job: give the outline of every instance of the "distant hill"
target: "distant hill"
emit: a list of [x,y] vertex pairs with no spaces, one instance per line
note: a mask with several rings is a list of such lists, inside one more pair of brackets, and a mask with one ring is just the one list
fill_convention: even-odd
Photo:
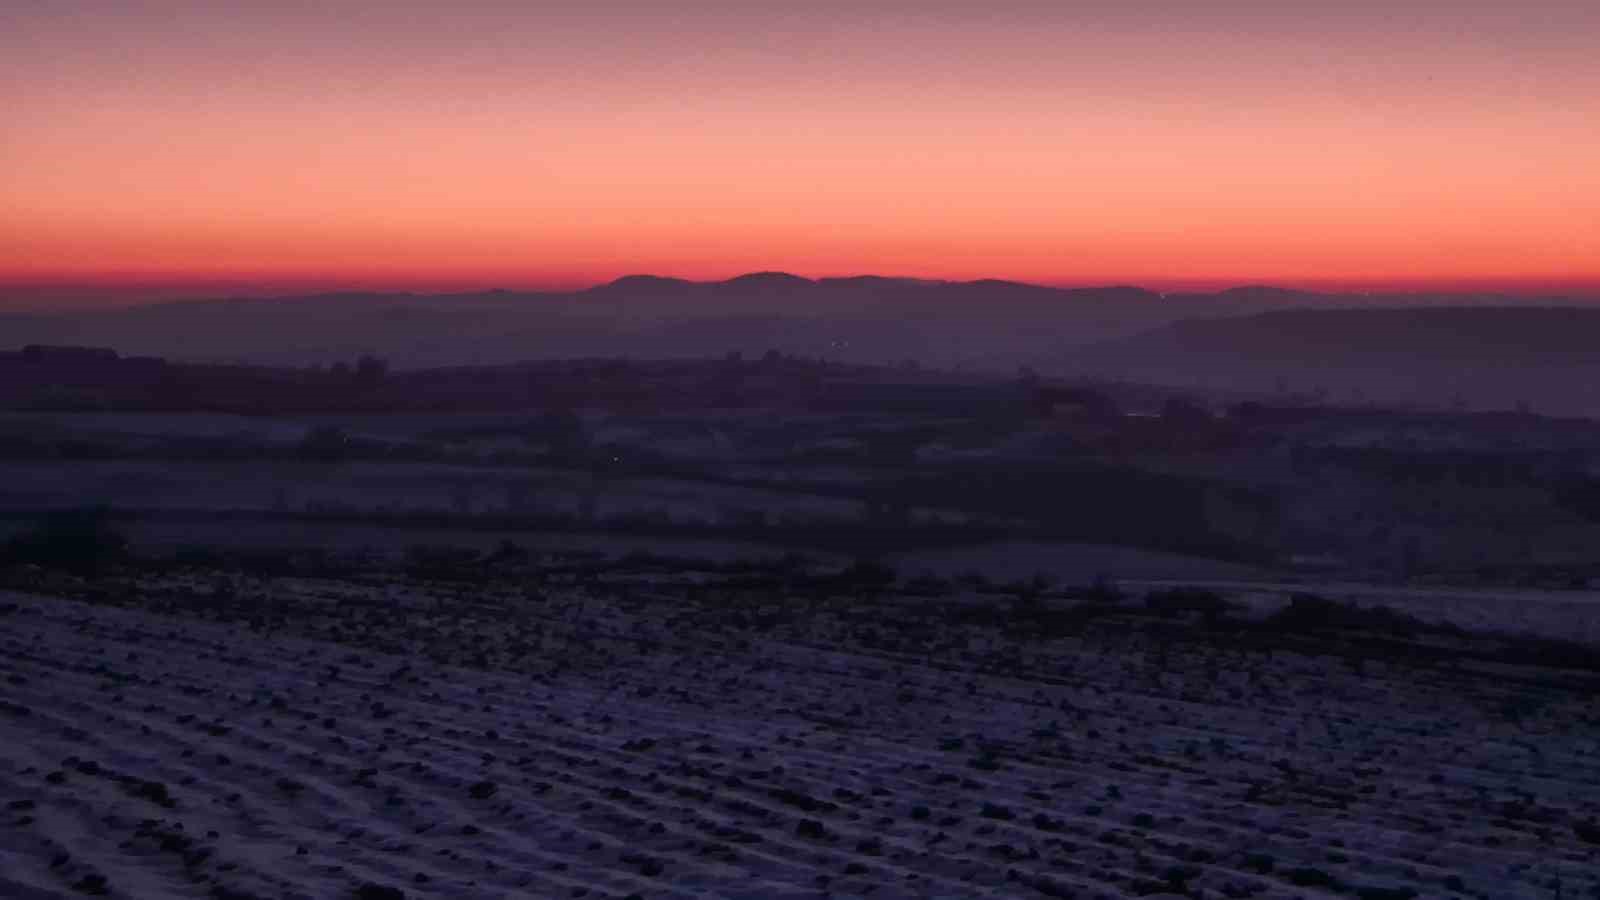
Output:
[[912,358],[926,364],[1009,367],[1062,343],[1081,343],[1129,333],[1190,315],[1231,311],[1230,301],[1201,295],[1172,301],[1136,288],[1066,290],[999,281],[962,283],[921,281],[870,276],[814,280],[768,271],[708,284],[639,274],[585,290],[568,292],[493,291],[457,294],[341,293],[267,299],[235,298],[173,302],[118,309],[7,318],[0,333],[0,350],[41,343],[113,346],[127,353],[159,355],[177,359],[293,365],[324,364],[363,353],[382,355],[399,367],[497,363],[531,359],[593,356],[658,358],[778,352],[862,363],[890,363]]
[[1571,306],[1481,307],[1280,310],[1244,316],[1183,320],[1144,332],[1058,353],[1041,367],[1048,371],[1096,374],[1226,390],[1323,394],[1337,400],[1395,401],[1436,406],[1507,409],[1525,406],[1538,412],[1600,416],[1600,308]]
[[[1248,315],[1273,310],[1348,306],[1369,299],[1256,286],[1214,293],[1159,293],[1132,286],[1066,289],[996,280],[945,282],[872,276],[814,279],[778,272],[757,272],[718,282],[695,282],[640,273],[584,290],[559,292],[493,291],[448,294],[336,293],[266,299],[222,298],[58,314],[0,317],[0,352],[32,343],[110,346],[131,355],[157,355],[174,359],[300,366],[326,364],[368,353],[387,358],[396,369],[583,357],[682,358],[763,353],[767,351],[853,363],[890,364],[912,359],[926,365],[1014,372],[1019,365],[1059,364],[1065,348],[1105,343],[1187,320]],[[1394,301],[1427,306],[1465,299],[1447,297],[1408,297]],[[1202,324],[1199,332],[1171,332],[1185,342],[1209,340]]]

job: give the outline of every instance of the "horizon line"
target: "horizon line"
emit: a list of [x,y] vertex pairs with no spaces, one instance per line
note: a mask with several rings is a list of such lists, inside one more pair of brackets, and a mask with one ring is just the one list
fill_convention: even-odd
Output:
[[[813,285],[835,282],[876,280],[935,286],[998,284],[1062,291],[1137,290],[1159,295],[1211,295],[1260,290],[1345,297],[1424,297],[1457,294],[1479,298],[1600,300],[1600,283],[1539,278],[1460,281],[1445,279],[1333,279],[1211,278],[1058,280],[1029,280],[999,276],[972,278],[946,278],[866,272],[838,275],[802,275],[783,269],[758,269],[720,278],[697,278],[659,274],[645,270],[589,280],[549,279],[531,283],[491,277],[383,277],[291,276],[243,273],[219,277],[195,277],[185,273],[112,273],[67,277],[0,278],[0,312],[50,312],[49,308],[26,310],[15,304],[72,302],[80,309],[133,307],[194,300],[279,299],[356,294],[439,296],[504,293],[577,294],[632,281],[650,281],[712,287],[760,279],[788,279]],[[33,297],[5,296],[15,292],[29,293]]]

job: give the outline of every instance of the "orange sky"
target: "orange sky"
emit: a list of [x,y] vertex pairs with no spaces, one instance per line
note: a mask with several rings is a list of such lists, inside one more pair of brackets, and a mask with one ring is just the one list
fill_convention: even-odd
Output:
[[1323,12],[1284,2],[1062,2],[560,3],[167,3],[126,1],[7,5],[0,26],[0,283],[215,283],[438,288],[583,284],[638,271],[711,279],[754,269],[1164,286],[1261,282],[1340,287],[1600,289],[1600,3],[1354,3]]

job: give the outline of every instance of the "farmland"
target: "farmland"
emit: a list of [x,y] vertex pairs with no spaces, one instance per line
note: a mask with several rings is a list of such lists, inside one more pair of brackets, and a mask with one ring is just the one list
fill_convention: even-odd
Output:
[[435,580],[377,573],[341,578],[271,578],[198,571],[79,578],[39,575],[30,592],[5,595],[0,791],[9,808],[0,857],[6,896],[330,897],[335,896],[586,897],[1573,897],[1600,896],[1600,751],[1591,699],[1600,680],[1582,656],[1551,654],[1551,646],[1302,599],[1265,612],[1206,593],[978,595],[955,583],[913,590],[880,574],[613,562],[588,566],[544,560],[514,576]]

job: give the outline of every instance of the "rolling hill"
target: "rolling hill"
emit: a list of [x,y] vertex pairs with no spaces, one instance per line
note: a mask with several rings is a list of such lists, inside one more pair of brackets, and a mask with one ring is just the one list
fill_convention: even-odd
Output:
[[365,352],[386,356],[399,368],[592,356],[666,358],[777,351],[849,362],[882,363],[914,358],[926,364],[1008,367],[1057,347],[1125,335],[1191,316],[1257,311],[1286,301],[1228,294],[1169,296],[1131,287],[1060,289],[1004,281],[932,282],[871,276],[812,280],[782,273],[756,273],[706,284],[639,274],[575,293],[492,291],[462,294],[341,293],[267,299],[237,298],[162,303],[119,309],[10,317],[4,324],[0,350],[39,343],[113,346],[123,352],[190,360],[299,365],[324,364]]
[[1523,407],[1550,414],[1600,415],[1600,309],[1573,306],[1479,307],[1278,310],[1245,316],[1185,320],[1055,355],[1043,368],[1061,373],[1089,373],[1222,390],[1292,393],[1345,401],[1362,400],[1499,409]]

